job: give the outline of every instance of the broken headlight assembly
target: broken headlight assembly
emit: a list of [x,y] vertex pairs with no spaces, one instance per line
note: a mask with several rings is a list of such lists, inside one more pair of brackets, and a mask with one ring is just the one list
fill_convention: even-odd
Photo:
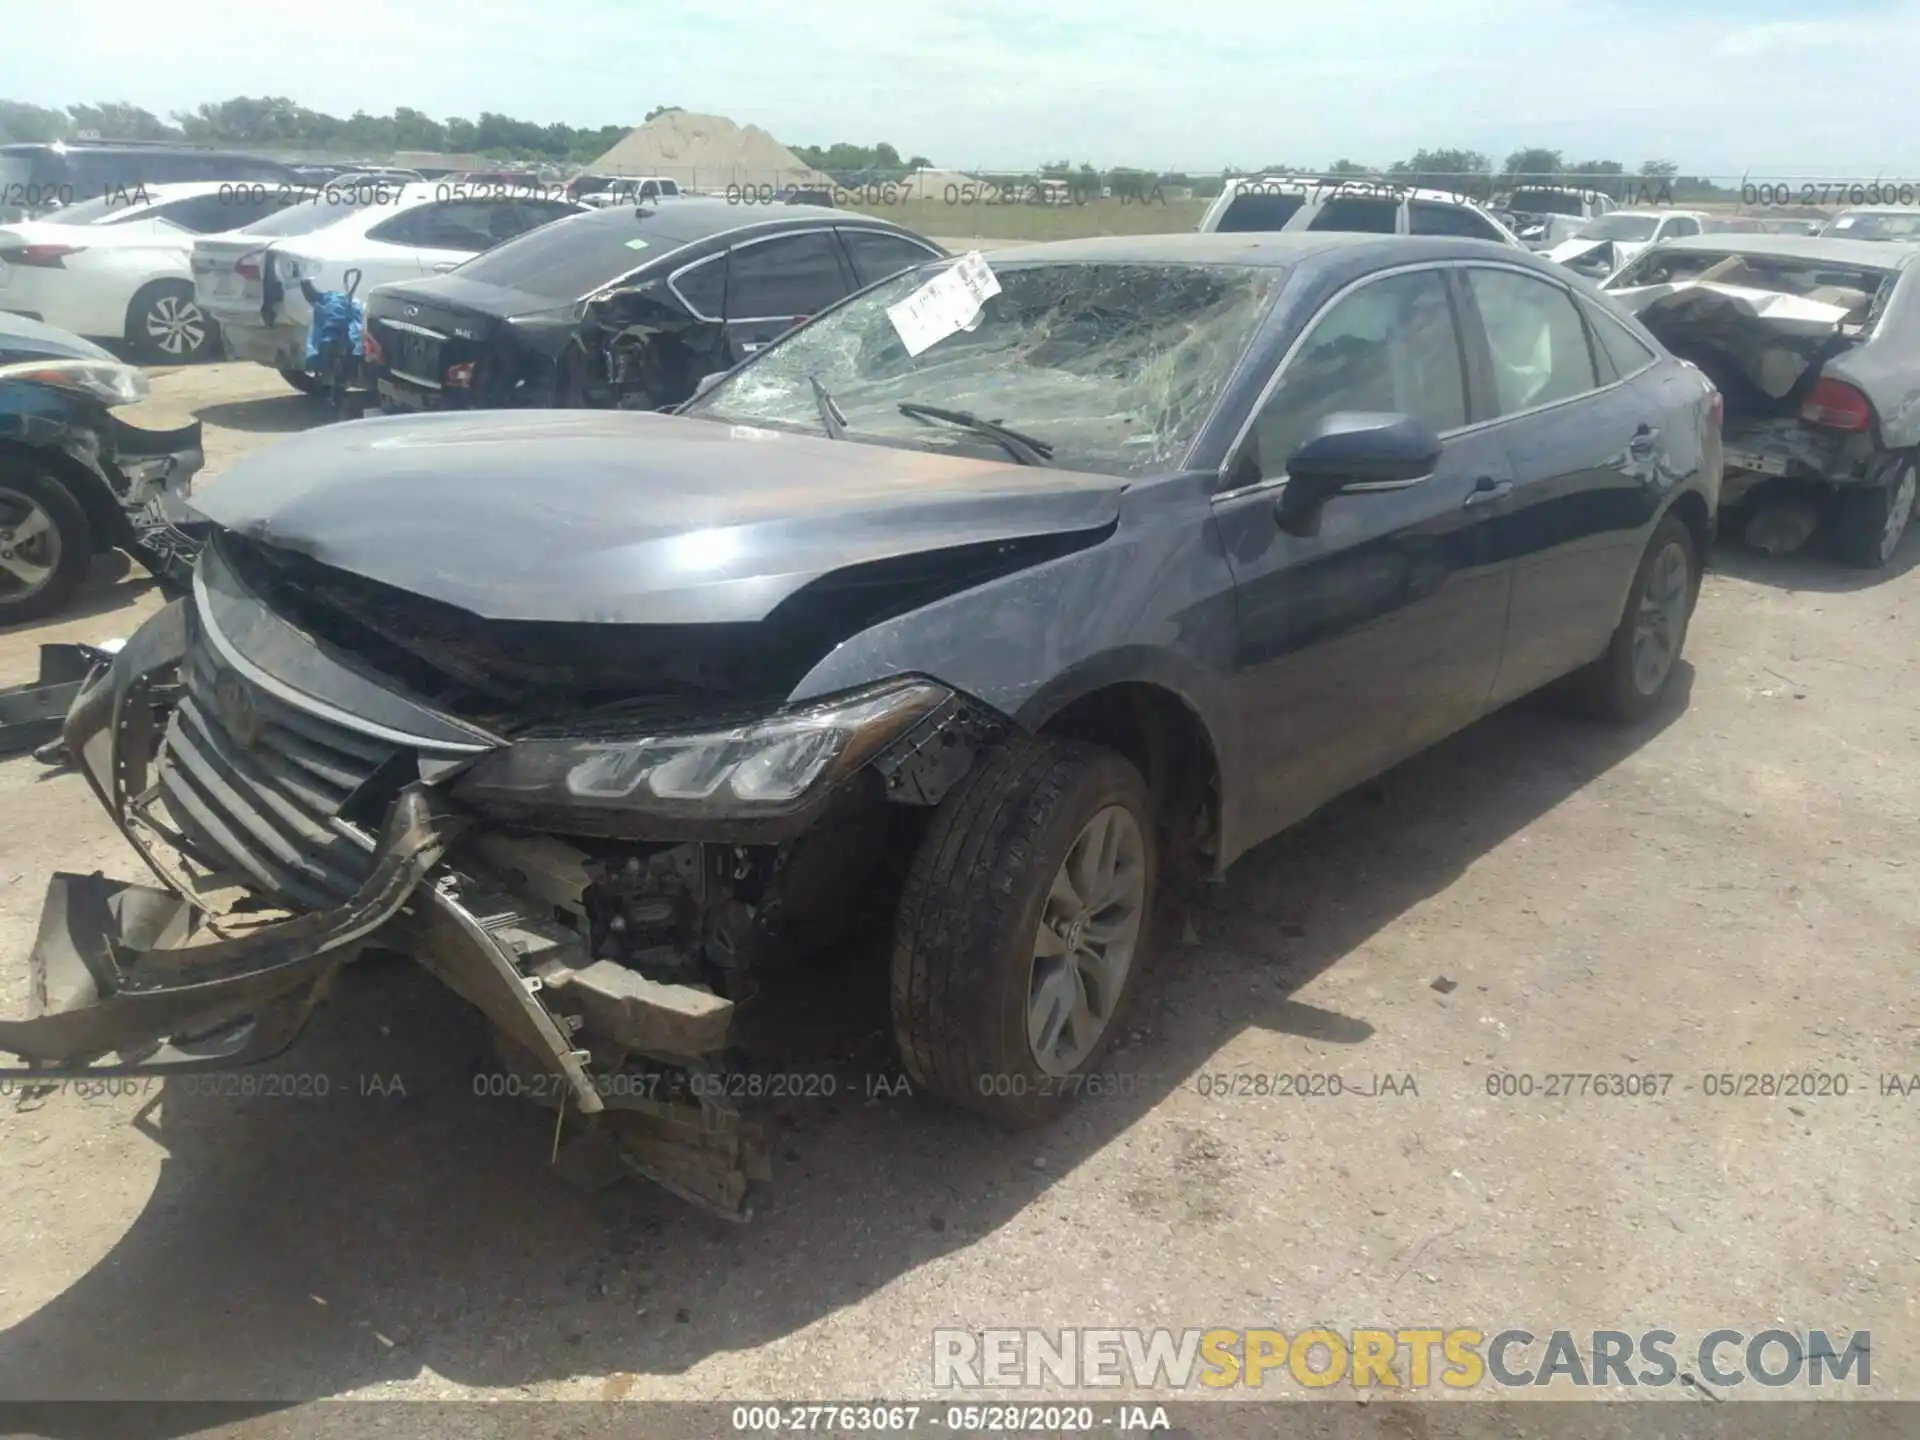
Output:
[[911,678],[851,692],[815,704],[782,710],[731,725],[609,738],[601,720],[594,735],[551,734],[524,738],[478,761],[457,783],[460,799],[500,814],[595,816],[748,822],[794,815],[873,758],[952,695],[943,685]]
[[150,383],[140,368],[109,359],[80,358],[38,360],[0,365],[0,382],[12,380],[27,381],[91,396],[112,407],[136,403],[150,394]]

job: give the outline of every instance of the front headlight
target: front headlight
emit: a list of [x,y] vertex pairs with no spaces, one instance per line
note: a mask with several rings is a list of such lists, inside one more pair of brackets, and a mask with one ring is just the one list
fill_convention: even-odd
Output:
[[151,388],[147,377],[137,367],[106,359],[73,358],[29,361],[0,366],[0,381],[22,380],[89,394],[111,406],[131,404],[147,397]]
[[528,738],[479,760],[457,783],[454,793],[475,806],[506,812],[626,812],[660,817],[747,820],[787,815],[866,762],[952,695],[933,682],[905,679],[724,728],[620,738]]

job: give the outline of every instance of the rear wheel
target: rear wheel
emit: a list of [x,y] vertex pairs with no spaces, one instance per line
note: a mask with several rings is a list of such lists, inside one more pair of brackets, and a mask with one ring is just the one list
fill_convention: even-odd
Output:
[[218,341],[216,325],[195,302],[193,288],[188,282],[170,280],[152,283],[137,293],[128,310],[127,340],[144,361],[164,363],[192,363],[214,354]]
[[81,504],[56,477],[25,463],[9,462],[0,466],[0,627],[44,618],[65,606],[85,580],[92,562],[92,531]]
[[993,756],[942,802],[913,858],[896,920],[891,999],[896,1039],[909,1078],[943,1098],[1006,1123],[1030,1123],[1048,1118],[1077,1094],[1113,1040],[1139,971],[1147,937],[1157,864],[1151,794],[1136,768],[1116,753],[1084,743],[1044,739],[1020,742]]
[[1582,711],[1623,722],[1635,722],[1652,713],[1664,699],[1678,665],[1699,586],[1699,570],[1692,533],[1679,518],[1669,515],[1657,526],[1637,570],[1624,613],[1604,656],[1569,678],[1568,692]]
[[1875,570],[1889,564],[1910,524],[1915,508],[1920,463],[1911,455],[1897,458],[1884,486],[1848,490],[1842,495],[1831,538],[1836,558],[1855,568]]

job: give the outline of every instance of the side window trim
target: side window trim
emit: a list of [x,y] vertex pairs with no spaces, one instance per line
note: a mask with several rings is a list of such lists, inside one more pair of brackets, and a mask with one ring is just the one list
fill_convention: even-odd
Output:
[[1474,384],[1463,311],[1455,293],[1458,282],[1448,272],[1464,268],[1459,261],[1427,261],[1378,270],[1348,283],[1326,299],[1290,344],[1268,375],[1217,468],[1212,500],[1256,492],[1284,483],[1284,475],[1271,476],[1243,486],[1232,486],[1229,477],[1233,474],[1258,421],[1291,363],[1337,306],[1366,286],[1411,273],[1432,273],[1442,281],[1455,331],[1455,341],[1461,352],[1467,424],[1439,432],[1443,439],[1475,429]]
[[[1646,350],[1645,342],[1614,317],[1608,315],[1591,302],[1582,300],[1578,307],[1589,330],[1591,342],[1604,349],[1602,325],[1611,324],[1628,336],[1642,351]],[[1623,383],[1640,375],[1658,363],[1660,358],[1658,352],[1647,352],[1639,365],[1629,371],[1621,371],[1616,363],[1613,367],[1619,374],[1615,383]]]
[[[833,225],[822,225],[801,229],[783,230],[770,234],[750,237],[732,244],[722,253],[728,257],[739,251],[775,241],[792,239],[808,235],[825,234],[831,244],[842,274],[842,283],[851,287],[853,280],[844,247],[835,234]],[[748,324],[766,324],[790,321],[793,317],[784,315],[728,317],[723,321],[700,315],[687,306],[700,319],[729,325]],[[677,271],[668,279],[671,288],[674,280],[683,271]],[[675,286],[675,292],[684,306],[687,302]]]
[[[1483,417],[1464,428],[1470,430],[1500,425],[1539,414],[1595,395],[1625,383],[1629,376],[1621,376],[1611,381],[1600,381],[1601,367],[1594,351],[1599,342],[1580,296],[1557,280],[1519,266],[1482,261],[1473,261],[1455,265],[1461,273],[1459,282],[1464,303],[1473,312],[1479,362],[1486,367],[1481,373],[1486,410]],[[1497,398],[1491,382],[1491,348],[1470,285],[1466,283],[1466,271],[1477,270],[1499,270],[1526,275],[1560,292],[1570,301],[1581,322],[1589,359],[1597,382],[1591,389],[1506,414],[1495,414]]]
[[692,302],[681,289],[680,282],[681,278],[702,267],[717,264],[722,265],[722,311],[725,307],[726,288],[724,268],[728,263],[733,247],[728,246],[682,265],[668,274],[666,282],[667,288],[694,319],[709,324],[723,324],[721,317],[707,314]]

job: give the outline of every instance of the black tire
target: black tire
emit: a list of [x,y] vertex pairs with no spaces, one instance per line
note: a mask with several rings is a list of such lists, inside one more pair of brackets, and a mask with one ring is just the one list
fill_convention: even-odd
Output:
[[1841,496],[1832,521],[1830,546],[1835,559],[1854,568],[1874,571],[1885,567],[1893,558],[1915,512],[1917,459],[1909,455],[1895,458],[1888,466],[1884,485],[1847,489]]
[[195,303],[193,286],[186,281],[164,280],[150,283],[137,293],[129,305],[126,326],[126,341],[142,361],[149,363],[176,364],[194,363],[217,355],[221,344],[217,324]]
[[318,377],[306,372],[282,368],[278,372],[289,385],[302,394],[310,397],[319,395],[323,388],[323,382]]
[[[0,538],[0,582],[0,628],[45,618],[65,607],[87,578],[93,557],[94,537],[84,509],[65,484],[55,476],[26,462],[9,459],[0,465]],[[52,574],[29,587],[23,584],[5,564],[16,556],[12,541],[14,528],[36,508],[50,523],[50,542],[34,541],[27,556],[52,565]]]
[[[1700,584],[1701,572],[1694,537],[1685,523],[1670,514],[1656,527],[1635,573],[1623,615],[1602,658],[1569,676],[1563,694],[1583,713],[1622,723],[1638,723],[1658,709],[1670,688],[1680,660]],[[1667,665],[1656,684],[1649,689],[1636,677],[1635,644],[1641,607],[1655,569],[1672,547],[1677,547],[1686,567],[1683,583],[1684,603]]]
[[[1037,1124],[1062,1110],[1123,1028],[1127,1003],[1137,989],[1151,928],[1157,859],[1151,795],[1137,768],[1115,752],[1073,740],[1022,740],[993,755],[941,802],[913,858],[897,911],[891,985],[893,1026],[904,1069],[916,1087],[1006,1124]],[[1115,806],[1128,813],[1139,840],[1138,926],[1096,1042],[1063,1074],[1042,1068],[1027,1032],[1039,928],[1068,855],[1091,824]],[[1060,962],[1084,998],[1089,992],[1070,953]]]

